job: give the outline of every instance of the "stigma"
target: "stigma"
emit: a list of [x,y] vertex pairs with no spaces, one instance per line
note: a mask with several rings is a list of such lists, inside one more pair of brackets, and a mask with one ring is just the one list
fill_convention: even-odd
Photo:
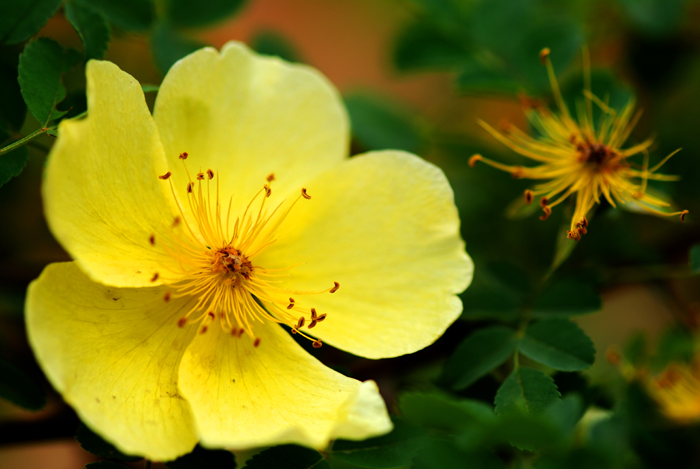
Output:
[[[251,338],[254,347],[260,346],[260,338],[256,337],[255,329],[269,322],[285,325],[290,331],[312,341],[315,348],[323,344],[307,332],[325,320],[327,313],[319,313],[312,303],[314,295],[338,292],[341,283],[333,280],[328,282],[329,288],[318,291],[305,291],[282,288],[279,284],[282,277],[290,276],[294,266],[271,269],[257,263],[260,254],[277,242],[279,229],[292,214],[294,206],[301,200],[312,199],[306,188],[301,188],[292,202],[282,201],[276,205],[269,204],[275,174],[268,176],[243,210],[236,214],[230,197],[226,210],[220,198],[219,179],[212,168],[191,173],[186,164],[189,154],[184,152],[179,155],[188,181],[177,181],[170,171],[158,177],[169,184],[178,212],[170,228],[171,237],[157,240],[153,234],[146,241],[152,246],[156,246],[176,260],[179,268],[156,273],[152,281],[160,280],[169,287],[163,298],[164,303],[176,298],[189,298],[189,306],[177,322],[179,327],[196,326],[200,334],[204,334],[214,326],[221,328],[235,338],[239,338],[245,334]],[[182,185],[187,200],[181,201],[176,191],[177,183]]]

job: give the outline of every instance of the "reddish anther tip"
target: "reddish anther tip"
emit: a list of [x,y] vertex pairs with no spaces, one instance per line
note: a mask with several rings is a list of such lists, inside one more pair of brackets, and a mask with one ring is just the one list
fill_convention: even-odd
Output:
[[196,177],[197,180],[203,180],[204,178],[204,173],[201,173],[201,172],[197,174]]
[[312,308],[310,309],[311,313],[311,319],[315,321],[317,317],[317,313],[315,308]]
[[340,288],[340,284],[339,283],[334,281],[334,287],[330,289],[329,293],[335,293]]
[[256,338],[254,342],[254,347],[258,347],[260,343],[261,339],[260,338]]
[[245,331],[242,327],[241,329],[238,330],[237,337],[240,338]]
[[619,353],[615,350],[611,348],[609,348],[606,352],[605,357],[608,362],[614,365],[619,365],[621,361],[621,358]]
[[307,194],[307,190],[306,188],[302,188],[301,190],[302,196],[306,199],[311,199],[311,196]]
[[303,316],[299,318],[296,327],[296,329],[300,329],[304,326],[305,322],[305,318]]
[[188,193],[192,193],[194,185],[193,181],[187,184],[187,191]]
[[680,215],[680,218],[681,222],[685,222],[686,215],[690,212],[687,210],[683,210]]
[[211,317],[211,318],[213,321],[216,317],[215,313],[211,312],[208,312],[208,316]]
[[214,178],[214,174],[213,170],[209,169],[207,171],[207,175],[210,180]]
[[264,185],[264,189],[266,193],[266,197],[270,197],[271,193],[271,189],[268,185]]
[[317,340],[313,342],[313,347],[316,348],[320,348],[322,345],[322,341],[319,339],[317,339]]
[[546,65],[547,61],[547,59],[551,53],[550,49],[545,47],[540,51],[539,56],[542,65]]
[[159,176],[158,175],[159,179],[166,180],[171,176],[171,172],[169,171],[164,174],[165,175]]
[[178,327],[182,328],[183,327],[185,326],[187,322],[187,318],[183,318],[185,317],[178,319]]
[[477,162],[483,160],[483,159],[482,155],[479,154],[475,154],[471,156],[468,162],[469,166],[473,168]]
[[578,230],[570,230],[572,231],[567,231],[567,238],[575,241],[579,241],[581,238],[581,236]]
[[174,217],[172,227],[175,227],[179,225],[180,221],[180,217],[179,216],[175,216],[177,217]]
[[524,196],[525,200],[528,205],[531,204],[534,198],[534,195],[532,190],[527,189],[526,191],[525,189]]
[[152,234],[149,238],[149,242],[151,245],[155,245],[155,235]]
[[200,334],[203,334],[207,332],[208,328],[208,326],[203,326],[201,330],[200,329]]
[[325,313],[320,315],[316,318],[317,323],[318,322],[322,322],[325,319],[327,315]]
[[525,170],[523,167],[517,166],[515,167],[514,167],[511,173],[511,174],[514,179],[518,179],[522,178],[525,174]]
[[308,329],[311,329],[315,327],[317,323],[317,321],[316,320],[312,320],[308,326]]
[[159,275],[156,271],[150,281],[153,282],[157,281],[159,277]]
[[171,298],[171,294],[170,292],[166,292],[163,299],[164,299],[165,302],[169,302]]
[[186,158],[187,160],[188,154],[187,152],[183,152],[179,155],[179,159],[185,160]]
[[270,183],[275,180],[275,176],[273,172],[266,177],[267,182]]
[[542,207],[544,214],[540,216],[540,220],[544,221],[545,220],[551,215],[551,208],[547,206],[544,206]]
[[549,199],[546,197],[542,197],[539,202],[540,207],[544,208],[545,207],[549,205]]

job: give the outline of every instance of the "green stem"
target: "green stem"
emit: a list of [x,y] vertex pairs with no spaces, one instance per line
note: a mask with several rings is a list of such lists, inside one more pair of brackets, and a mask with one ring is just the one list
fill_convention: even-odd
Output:
[[[0,155],[10,152],[22,146],[26,145],[37,138],[51,130],[55,130],[58,128],[58,124],[50,127],[43,127],[16,141],[0,149]],[[73,119],[78,119],[83,117],[88,113],[85,111],[72,118]]]

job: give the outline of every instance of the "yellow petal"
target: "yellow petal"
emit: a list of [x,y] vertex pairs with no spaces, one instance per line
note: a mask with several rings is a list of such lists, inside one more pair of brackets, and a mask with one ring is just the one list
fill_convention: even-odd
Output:
[[341,284],[337,293],[295,297],[301,307],[315,307],[319,314],[327,313],[327,319],[308,331],[327,343],[361,356],[372,358],[385,358],[414,352],[434,342],[460,314],[463,306],[457,296],[471,281],[473,266],[459,233],[460,223],[451,188],[441,170],[413,155],[396,151],[385,151],[355,157],[308,183],[308,193],[313,198],[299,201],[283,226],[285,232],[274,245],[253,261],[257,265],[272,268],[297,266],[290,270],[291,276],[282,278],[281,286],[295,290],[320,290],[330,288],[335,280]]
[[26,306],[26,316],[29,340],[39,362],[50,381],[86,424],[125,453],[139,455],[156,460],[170,460],[190,451],[197,442],[190,406],[177,392],[177,373],[184,348],[189,344],[197,328],[177,328],[178,316],[185,305],[182,300],[163,301],[165,287],[126,289],[107,287],[91,281],[74,263],[50,264],[29,287]]
[[202,445],[243,449],[285,443],[296,443],[322,450],[333,438],[362,439],[391,431],[391,424],[383,401],[373,381],[363,383],[346,377],[326,367],[308,354],[279,326],[269,323],[254,328],[260,342],[257,348],[248,334],[237,338],[218,327],[212,327],[207,333],[197,335],[183,357],[180,373],[179,383],[182,394],[191,404]]
[[[87,66],[88,118],[78,121],[63,121],[59,128],[59,137],[48,159],[43,191],[46,216],[52,232],[85,272],[96,281],[117,286],[150,286],[159,284],[160,280],[151,281],[160,268],[173,264],[173,260],[158,249],[158,240],[167,235],[168,229],[173,222],[172,196],[167,182],[157,179],[168,170],[155,125],[147,107],[140,86],[136,80],[109,62],[90,61]],[[155,248],[149,241],[154,234]]]
[[348,119],[340,97],[331,84],[317,71],[307,66],[290,64],[275,58],[258,56],[241,43],[226,44],[220,53],[210,48],[200,50],[181,60],[170,69],[158,93],[154,115],[182,200],[186,200],[184,193],[188,180],[177,155],[188,152],[187,165],[192,173],[212,169],[219,179],[224,206],[232,194],[234,211],[243,209],[255,193],[262,189],[268,175],[274,174],[273,192],[284,193],[292,187],[299,188],[305,180],[334,165],[347,156],[349,144]]

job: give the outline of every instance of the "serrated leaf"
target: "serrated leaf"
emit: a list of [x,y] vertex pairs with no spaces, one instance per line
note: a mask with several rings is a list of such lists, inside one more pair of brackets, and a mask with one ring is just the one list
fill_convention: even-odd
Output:
[[324,458],[322,454],[314,450],[295,445],[281,445],[264,450],[254,456],[246,462],[245,469],[331,469],[330,464]]
[[110,41],[111,34],[111,30],[105,14],[97,10],[84,0],[68,0],[65,6],[65,13],[67,18],[80,37],[84,47],[84,54],[86,59],[102,59]]
[[415,453],[418,441],[425,432],[419,427],[413,426],[401,421],[395,421],[393,431],[386,435],[361,441],[338,440],[333,444],[332,454],[339,459],[359,467],[379,469],[399,468],[410,465],[412,458]]
[[367,150],[397,149],[419,154],[424,145],[423,132],[418,123],[417,117],[397,103],[380,96],[364,93],[350,93],[343,98],[350,117],[353,134]]
[[98,462],[87,464],[84,469],[124,469],[128,467],[115,462],[104,460]]
[[441,383],[455,390],[460,390],[466,388],[485,375],[506,361],[514,351],[517,342],[515,330],[504,326],[494,326],[477,331],[461,342],[447,362],[440,380]]
[[399,398],[399,408],[406,421],[412,423],[426,427],[450,431],[460,430],[473,424],[485,425],[494,420],[495,415],[492,407],[485,402],[465,399],[458,399],[442,393],[432,392],[434,393],[410,392],[402,394]]
[[297,50],[286,37],[272,30],[260,30],[255,33],[250,43],[251,47],[257,52],[262,55],[275,56],[290,62],[302,62],[301,56]]
[[407,71],[430,69],[455,69],[469,56],[469,51],[462,40],[457,40],[444,32],[434,25],[428,24],[422,20],[408,26],[399,34],[393,54],[394,65],[398,70]]
[[87,427],[85,424],[81,423],[76,433],[76,439],[83,449],[88,452],[97,456],[105,458],[122,460],[125,461],[138,461],[144,458],[137,456],[133,456],[125,455],[110,443],[106,441],[100,436]]
[[156,16],[155,12],[155,8],[153,0],[89,0],[91,6],[103,13],[108,19],[110,23],[119,28],[129,31],[145,31],[149,29],[155,20]]
[[591,340],[575,323],[565,318],[548,318],[536,322],[528,326],[518,346],[519,350],[526,356],[538,362],[555,369],[565,371],[581,371],[591,366],[595,359],[595,349]]
[[690,266],[693,273],[696,274],[700,273],[700,244],[695,244],[691,249],[689,254]]
[[46,38],[41,38],[29,43],[20,56],[18,80],[21,88],[22,95],[32,115],[45,127],[51,121],[64,115],[67,111],[58,111],[55,106],[66,97],[66,90],[61,81],[61,75],[71,69],[81,59],[81,55],[73,49],[64,49],[56,42]]
[[191,453],[187,454],[165,464],[170,469],[198,469],[202,468],[213,469],[234,469],[237,467],[234,454],[229,451],[223,450],[211,450],[202,448],[198,444]]
[[185,36],[170,25],[166,23],[159,23],[153,31],[151,37],[151,45],[155,62],[161,72],[165,75],[172,65],[180,59],[205,46],[205,44]]
[[0,3],[0,42],[10,44],[14,44],[22,42],[28,39],[37,32],[53,15],[57,10],[61,4],[61,0],[3,0]]
[[29,157],[29,152],[27,146],[22,146],[6,154],[0,155],[0,187],[7,183],[11,179],[19,175],[27,164]]
[[495,409],[497,414],[504,414],[522,412],[535,414],[540,413],[559,399],[560,395],[552,378],[546,375],[541,371],[525,367],[519,367],[512,372],[502,384],[495,397]]
[[546,287],[540,296],[535,302],[532,312],[533,316],[538,317],[566,316],[586,314],[595,312],[600,310],[602,304],[599,294],[593,285],[579,281],[569,279],[554,282]]
[[34,411],[41,410],[46,404],[46,397],[42,388],[31,378],[23,371],[10,363],[0,359],[0,397],[23,409]]
[[209,0],[205,2],[194,2],[191,0],[165,0],[165,7],[166,16],[174,25],[191,28],[202,27],[225,20],[230,16],[236,13],[246,4],[246,0]]

